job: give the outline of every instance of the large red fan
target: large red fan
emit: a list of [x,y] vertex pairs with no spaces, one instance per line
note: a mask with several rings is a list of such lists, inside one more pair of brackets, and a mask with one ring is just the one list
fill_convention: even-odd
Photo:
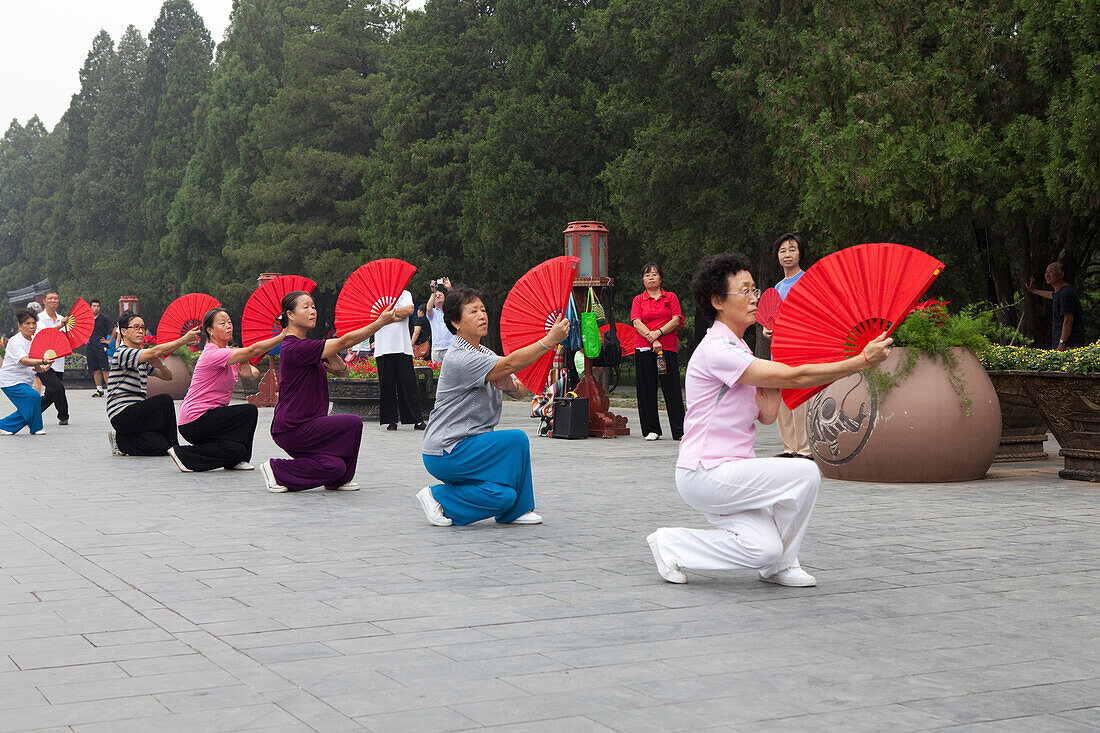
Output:
[[[615,322],[616,334],[620,343],[621,356],[628,356],[633,355],[635,348],[635,339],[637,332],[631,325]],[[610,326],[608,323],[599,328],[600,334],[606,334]]]
[[[305,277],[293,275],[282,275],[264,283],[254,291],[246,303],[242,316],[242,342],[246,347],[279,334],[282,330],[277,320],[280,314],[282,297],[292,292],[301,291],[311,293],[316,286],[315,282]],[[264,356],[260,356],[252,360],[253,364],[258,363]]]
[[[810,363],[836,362],[860,354],[867,343],[883,333],[891,333],[909,313],[915,304],[943,269],[944,264],[922,251],[902,245],[887,243],[872,243],[849,247],[823,258],[808,269],[788,295],[776,322],[771,350],[775,360],[794,366]],[[784,389],[783,400],[792,410],[825,387],[805,389]]]
[[62,358],[72,353],[72,348],[66,336],[56,328],[45,328],[38,331],[33,337],[29,351],[29,358],[36,359],[51,358]]
[[[537,265],[520,278],[508,294],[501,313],[500,326],[502,346],[506,354],[531,344],[545,335],[557,319],[564,314],[579,262],[578,257],[560,256]],[[516,377],[531,391],[537,394],[541,393],[545,387],[555,351],[549,350],[531,365],[516,373]]]
[[221,305],[217,299],[205,293],[190,293],[175,299],[165,310],[159,322],[156,337],[158,344],[164,344],[178,339],[191,330],[200,327],[204,316],[211,309]]
[[64,334],[70,346],[70,351],[84,345],[88,340],[93,330],[95,317],[89,305],[82,298],[78,298],[74,304],[66,321]]
[[758,301],[757,306],[756,319],[758,323],[768,330],[773,330],[783,301],[777,289],[773,287],[763,292]]
[[370,324],[385,310],[395,305],[417,268],[408,262],[394,258],[386,258],[372,261],[356,269],[348,279],[340,292],[335,309],[335,326],[338,337],[349,332]]

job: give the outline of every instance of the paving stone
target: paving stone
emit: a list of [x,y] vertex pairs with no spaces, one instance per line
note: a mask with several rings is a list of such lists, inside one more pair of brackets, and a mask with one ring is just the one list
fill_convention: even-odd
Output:
[[[1057,479],[1058,461],[998,466],[982,481],[936,486],[824,481],[801,558],[820,581],[815,589],[787,589],[760,583],[752,572],[692,572],[687,586],[665,584],[656,573],[643,537],[658,526],[707,526],[679,497],[674,484],[675,442],[644,443],[638,435],[612,440],[531,440],[538,510],[547,518],[542,526],[438,528],[427,525],[412,494],[429,481],[419,457],[420,434],[366,426],[360,457],[360,491],[269,495],[258,475],[220,471],[182,476],[167,459],[112,458],[106,451],[103,405],[72,389],[70,429],[34,443],[60,457],[35,486],[10,473],[0,477],[0,697],[6,727],[85,731],[372,730],[646,731],[651,730],[930,730],[959,726],[974,730],[1083,730],[1100,728],[1100,662],[1090,641],[1100,637],[1100,508],[1095,485]],[[282,455],[268,435],[272,411],[262,410],[255,448],[257,460]],[[525,404],[508,402],[501,427],[534,430]],[[780,452],[774,426],[757,434],[762,456]],[[121,486],[111,477],[124,468],[137,480]],[[62,481],[78,465],[86,482]],[[600,478],[578,479],[574,465]]]

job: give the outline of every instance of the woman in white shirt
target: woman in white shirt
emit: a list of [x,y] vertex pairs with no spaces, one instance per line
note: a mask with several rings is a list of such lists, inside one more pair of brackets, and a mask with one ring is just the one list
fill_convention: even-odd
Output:
[[53,359],[33,359],[29,357],[31,341],[37,328],[36,314],[28,309],[20,309],[16,314],[19,330],[7,343],[3,364],[0,368],[0,388],[17,409],[0,421],[0,435],[12,435],[27,426],[33,436],[45,434],[43,427],[40,394],[32,387],[36,373],[41,373],[51,368]]

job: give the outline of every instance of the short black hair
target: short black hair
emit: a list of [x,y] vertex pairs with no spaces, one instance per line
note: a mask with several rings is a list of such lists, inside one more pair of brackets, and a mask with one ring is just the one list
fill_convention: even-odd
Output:
[[132,312],[127,312],[121,315],[117,325],[120,330],[127,328],[133,319],[140,317],[140,314]]
[[658,263],[654,262],[648,262],[642,266],[641,273],[643,277],[651,269],[655,270],[659,277],[663,278],[663,273],[662,269]]
[[797,234],[788,232],[781,235],[776,239],[772,246],[772,253],[777,255],[782,244],[788,241],[794,241],[798,247],[800,255],[804,254],[803,247],[803,240],[801,236]]
[[704,316],[708,322],[713,322],[717,314],[711,302],[713,296],[724,296],[728,285],[728,277],[742,271],[750,271],[750,260],[742,253],[721,253],[705,257],[701,262],[691,282],[691,292],[697,308]]
[[101,301],[98,299],[92,299],[89,303],[89,305],[94,304],[98,304],[102,305]]
[[21,325],[27,320],[32,320],[37,321],[37,314],[32,310],[28,308],[23,308],[16,311],[15,316],[18,324]]
[[59,294],[58,290],[54,289],[48,289],[44,295],[45,296],[47,296],[51,294],[54,294],[59,296]]
[[448,330],[454,335],[458,332],[453,324],[461,320],[463,310],[466,305],[476,300],[484,300],[482,292],[474,288],[468,287],[459,283],[446,293],[442,307],[444,322]]

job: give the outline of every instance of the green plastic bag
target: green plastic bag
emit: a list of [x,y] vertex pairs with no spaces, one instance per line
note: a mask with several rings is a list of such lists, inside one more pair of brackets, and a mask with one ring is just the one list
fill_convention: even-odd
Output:
[[592,308],[593,293],[590,288],[586,312],[580,314],[582,329],[583,351],[588,358],[593,359],[599,356],[601,349],[601,341],[597,314]]

